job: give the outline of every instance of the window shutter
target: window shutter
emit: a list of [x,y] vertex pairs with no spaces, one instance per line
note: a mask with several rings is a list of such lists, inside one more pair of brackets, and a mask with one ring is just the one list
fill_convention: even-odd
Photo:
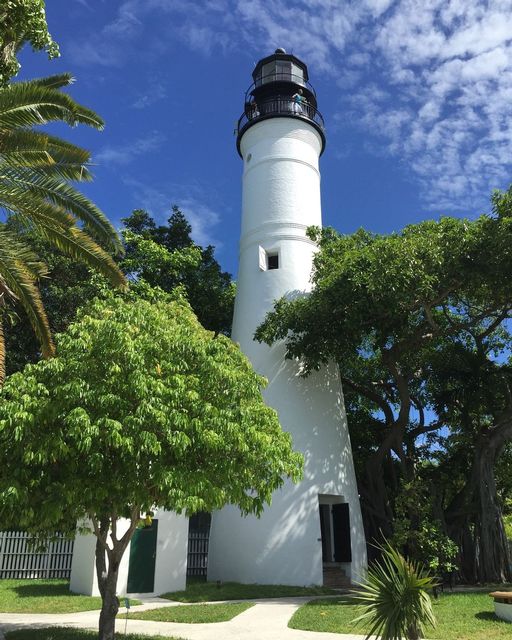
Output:
[[259,247],[259,266],[260,270],[265,271],[267,270],[266,257],[266,252],[264,248],[260,246]]

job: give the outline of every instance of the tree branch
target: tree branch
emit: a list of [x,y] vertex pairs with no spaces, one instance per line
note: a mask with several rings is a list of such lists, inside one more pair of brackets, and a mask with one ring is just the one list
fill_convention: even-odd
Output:
[[392,410],[388,403],[377,393],[372,389],[366,386],[356,382],[344,376],[340,372],[340,377],[342,384],[346,385],[355,391],[365,396],[369,400],[378,406],[383,411],[386,420],[386,424],[393,424],[395,420]]
[[108,527],[105,534],[102,533],[99,522],[95,516],[89,513],[89,517],[93,525],[94,532],[97,538],[101,545],[108,553],[110,549],[107,543]]

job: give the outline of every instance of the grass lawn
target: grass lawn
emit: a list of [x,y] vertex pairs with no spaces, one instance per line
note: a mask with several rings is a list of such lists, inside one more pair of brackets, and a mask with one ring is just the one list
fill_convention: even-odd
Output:
[[180,602],[202,602],[226,600],[236,600],[300,596],[319,595],[335,595],[336,591],[323,587],[301,587],[281,585],[244,584],[229,582],[219,584],[212,582],[190,582],[185,591],[181,591],[165,593],[161,597]]
[[222,604],[202,604],[186,606],[172,606],[129,614],[129,618],[144,620],[167,622],[192,623],[211,623],[228,621],[254,605],[251,603],[224,603]]
[[[440,640],[512,640],[512,625],[495,617],[493,600],[486,593],[449,593],[441,594],[438,600],[434,600],[434,612],[437,622],[436,629],[427,629],[425,638]],[[289,627],[305,630],[344,633],[364,633],[365,627],[357,627],[351,622],[358,614],[357,606],[351,605],[345,598],[338,600],[319,600],[305,604],[294,614],[289,623]]]
[[[96,631],[77,630],[68,628],[56,627],[51,628],[35,629],[18,630],[5,633],[6,640],[95,640],[98,636]],[[115,636],[120,640],[181,640],[178,638],[155,636],[132,634],[125,635],[118,631]]]
[[[69,592],[69,582],[65,580],[19,580],[1,579],[0,584],[0,613],[71,613],[92,610],[101,608],[101,598],[80,595]],[[133,600],[131,604],[140,604],[140,602]]]

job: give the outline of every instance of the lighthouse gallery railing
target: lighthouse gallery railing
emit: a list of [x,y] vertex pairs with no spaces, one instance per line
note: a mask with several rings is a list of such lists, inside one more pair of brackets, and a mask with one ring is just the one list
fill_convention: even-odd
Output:
[[283,116],[297,117],[308,120],[312,122],[323,131],[325,129],[322,115],[314,106],[306,102],[298,103],[293,100],[290,96],[277,96],[265,101],[253,102],[247,103],[244,112],[238,121],[237,130],[238,136],[251,124],[259,120],[263,120],[270,117]]

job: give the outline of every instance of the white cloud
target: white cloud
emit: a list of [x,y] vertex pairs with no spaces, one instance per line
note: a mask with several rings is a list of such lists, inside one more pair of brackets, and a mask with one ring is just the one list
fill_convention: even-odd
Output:
[[146,92],[142,94],[133,102],[132,107],[136,109],[144,109],[148,107],[166,97],[166,90],[163,84],[157,81],[156,81],[151,84],[149,88]]
[[180,201],[180,208],[185,215],[192,227],[192,237],[196,243],[202,246],[206,246],[211,244],[219,248],[223,244],[212,236],[213,228],[217,226],[221,219],[219,213],[215,211],[205,204],[194,199],[187,198]]
[[[339,89],[340,108],[334,122],[347,122],[364,130],[367,145],[397,157],[418,182],[425,205],[431,208],[464,209],[477,203],[483,208],[491,188],[505,186],[510,174],[512,153],[511,127],[512,117],[512,0],[281,0],[200,0],[184,3],[180,0],[126,0],[120,5],[116,18],[97,35],[75,47],[75,54],[84,62],[116,66],[124,61],[128,43],[140,36],[148,12],[160,12],[176,22],[175,34],[190,48],[209,54],[215,50],[228,51],[244,47],[256,55],[283,46],[308,62],[313,76],[319,73],[328,74]],[[145,107],[155,96],[147,92],[133,106]]]
[[146,209],[158,224],[165,224],[171,213],[171,206],[176,203],[186,217],[192,228],[191,236],[196,243],[202,246],[213,245],[217,250],[221,249],[223,244],[216,232],[216,228],[221,220],[221,215],[209,204],[205,203],[213,199],[203,192],[201,187],[195,184],[184,185],[170,184],[151,186],[134,179],[130,178],[124,181],[133,191],[134,207]]
[[153,132],[147,136],[136,140],[126,145],[114,147],[110,146],[103,147],[96,155],[93,159],[95,163],[103,165],[126,165],[133,161],[138,156],[148,153],[157,149],[163,144],[165,138],[161,133]]

